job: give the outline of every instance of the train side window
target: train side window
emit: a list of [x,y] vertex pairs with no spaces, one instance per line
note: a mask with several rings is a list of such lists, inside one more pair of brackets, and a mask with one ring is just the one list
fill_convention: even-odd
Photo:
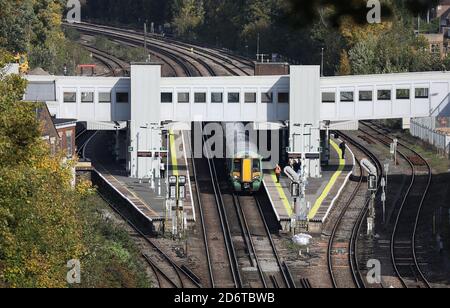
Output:
[[233,172],[239,172],[240,174],[242,167],[242,165],[241,160],[235,160],[234,163],[234,168]]
[[64,103],[76,103],[77,101],[77,93],[75,92],[64,92],[63,97],[64,95]]
[[240,103],[240,93],[236,92],[232,92],[228,93],[228,103]]
[[111,92],[99,92],[99,103],[111,103]]
[[94,93],[92,92],[82,92],[81,95],[81,103],[94,103]]
[[129,103],[129,93],[127,92],[117,92],[116,95],[116,102],[119,103]]
[[169,92],[162,92],[161,95],[161,103],[173,103],[173,93]]
[[215,92],[211,93],[211,103],[223,103],[223,93],[218,92]]
[[416,88],[415,91],[415,98],[418,99],[428,99],[429,97],[429,89],[427,88]]
[[279,92],[278,95],[278,103],[289,104],[289,93],[285,92]]
[[322,103],[335,103],[336,101],[336,94],[333,92],[325,92],[323,93],[322,94]]
[[377,96],[379,101],[387,101],[391,100],[391,90],[378,90]]
[[371,91],[359,91],[359,101],[373,101],[373,92]]
[[245,103],[256,103],[257,101],[257,94],[255,93],[245,93]]
[[190,93],[188,92],[180,92],[182,93],[178,93],[178,103],[190,103]]
[[264,103],[273,103],[273,96],[272,92],[265,92],[267,93],[262,93],[261,96],[261,102]]
[[340,93],[340,101],[343,102],[354,102],[354,92],[352,91],[345,91]]
[[396,99],[399,100],[409,100],[410,98],[410,89],[397,89],[396,92]]
[[258,159],[254,159],[253,162],[253,172],[258,172],[262,171],[260,169],[260,161]]
[[206,93],[195,93],[194,96],[194,102],[197,103],[206,103]]

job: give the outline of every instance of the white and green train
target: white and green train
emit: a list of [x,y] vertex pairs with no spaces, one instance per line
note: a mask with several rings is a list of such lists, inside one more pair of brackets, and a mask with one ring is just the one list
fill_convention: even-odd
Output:
[[245,129],[245,125],[242,123],[229,123],[231,122],[222,124],[225,133],[226,147],[226,164],[229,180],[234,191],[239,192],[251,193],[258,192],[261,188],[263,179],[262,158],[258,153],[258,149],[257,146],[250,136],[251,132]]

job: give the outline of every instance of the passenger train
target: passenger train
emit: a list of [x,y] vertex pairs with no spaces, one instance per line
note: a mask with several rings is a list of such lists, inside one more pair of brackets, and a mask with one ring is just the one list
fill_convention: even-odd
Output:
[[228,175],[232,188],[236,192],[254,193],[259,191],[262,185],[263,178],[262,161],[262,157],[258,154],[258,150],[257,146],[250,137],[250,131],[245,129],[245,125],[242,123],[227,122],[222,124],[223,130],[225,134],[226,148],[225,158]]

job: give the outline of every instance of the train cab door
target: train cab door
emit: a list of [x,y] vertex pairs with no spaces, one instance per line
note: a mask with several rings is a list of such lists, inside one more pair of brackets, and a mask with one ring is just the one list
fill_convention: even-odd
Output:
[[242,164],[242,172],[241,170],[242,178],[242,182],[247,183],[253,182],[252,181],[252,159],[243,159]]

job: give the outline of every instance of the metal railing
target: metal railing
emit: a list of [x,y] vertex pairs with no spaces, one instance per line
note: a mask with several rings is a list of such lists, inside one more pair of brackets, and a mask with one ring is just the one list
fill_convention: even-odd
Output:
[[442,155],[450,158],[450,136],[435,130],[420,123],[416,120],[412,119],[411,124],[410,132],[412,136],[419,138],[433,146],[437,151],[438,153]]

